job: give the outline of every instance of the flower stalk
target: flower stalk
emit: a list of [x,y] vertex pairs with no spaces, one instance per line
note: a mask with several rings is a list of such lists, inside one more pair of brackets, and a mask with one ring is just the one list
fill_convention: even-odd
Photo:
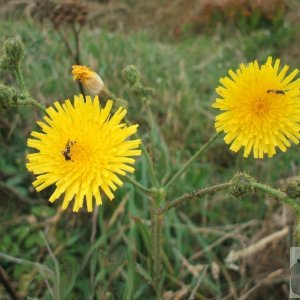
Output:
[[147,194],[150,194],[154,192],[154,190],[152,189],[150,189],[141,184],[131,177],[127,175],[125,176],[127,180],[137,188],[139,189],[143,192]]
[[27,89],[23,76],[22,72],[20,68],[20,66],[17,66],[15,70],[15,75],[18,83],[21,89],[22,93],[23,93],[27,96],[28,96],[28,92]]

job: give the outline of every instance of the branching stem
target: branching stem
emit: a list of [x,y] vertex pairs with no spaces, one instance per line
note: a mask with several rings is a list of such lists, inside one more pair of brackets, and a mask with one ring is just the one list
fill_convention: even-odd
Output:
[[227,182],[211,186],[206,188],[200,189],[184,194],[171,202],[167,203],[164,207],[160,209],[160,213],[167,213],[170,209],[175,208],[187,201],[188,201],[196,197],[202,197],[208,194],[211,194],[221,190],[227,189],[232,186],[232,182],[230,181],[231,182]]

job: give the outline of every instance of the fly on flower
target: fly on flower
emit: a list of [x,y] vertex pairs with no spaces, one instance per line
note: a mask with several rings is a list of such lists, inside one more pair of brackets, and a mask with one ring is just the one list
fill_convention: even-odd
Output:
[[295,79],[296,75],[300,72],[296,69],[287,76],[288,66],[284,66],[280,71],[280,60],[277,58],[273,64],[270,56],[264,65],[259,66],[257,61],[252,62],[247,65],[241,64],[239,69],[235,71],[229,70],[230,77],[225,77],[220,79],[221,85],[216,90],[220,96],[212,106],[222,111],[216,118],[215,126],[217,131],[225,133],[225,142],[231,145],[230,149],[235,152],[239,151],[243,146],[244,150],[244,157],[248,157],[252,150],[254,158],[263,158],[265,153],[270,157],[275,156],[277,147],[284,153],[291,144],[290,141],[298,144],[300,136],[300,79]]
[[65,157],[65,160],[72,160],[71,155],[71,148],[73,145],[74,143],[75,145],[76,141],[72,141],[68,140],[64,150],[61,151],[63,156]]
[[121,121],[126,116],[126,110],[120,107],[111,117],[110,115],[113,104],[112,100],[107,101],[105,106],[101,107],[97,95],[92,101],[92,97],[75,96],[73,105],[70,100],[66,100],[62,105],[57,102],[54,103],[54,107],[49,107],[43,122],[37,122],[41,128],[41,132],[33,131],[27,143],[29,147],[34,148],[37,152],[27,155],[28,160],[27,167],[37,178],[32,184],[38,192],[51,185],[55,185],[55,190],[48,201],[53,202],[64,194],[62,209],[66,209],[73,200],[73,211],[78,212],[83,206],[85,201],[89,212],[93,210],[94,198],[97,206],[102,204],[100,192],[104,193],[111,201],[114,197],[113,191],[123,184],[118,175],[124,176],[128,172],[133,173],[134,169],[131,165],[135,163],[134,157],[142,154],[139,149],[140,139],[127,140],[137,131],[138,124],[129,126]]

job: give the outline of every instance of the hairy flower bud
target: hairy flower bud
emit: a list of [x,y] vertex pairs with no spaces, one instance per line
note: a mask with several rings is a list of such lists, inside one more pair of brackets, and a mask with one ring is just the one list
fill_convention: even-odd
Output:
[[9,107],[12,102],[13,94],[9,87],[8,87],[4,85],[0,84],[0,111]]
[[125,80],[132,86],[140,82],[140,77],[141,77],[140,73],[137,68],[133,65],[127,65],[123,70],[122,74]]
[[255,181],[254,180],[252,177],[245,173],[238,173],[233,177],[232,181],[232,185],[230,189],[231,194],[235,197],[238,198],[242,197],[254,191],[253,185],[251,184]]
[[285,191],[288,196],[288,197],[295,198],[300,197],[300,182],[296,181],[295,181],[288,183],[285,189]]
[[5,55],[3,59],[3,65],[8,68],[12,69],[16,69],[18,68],[20,63],[24,56],[24,46],[22,42],[19,38],[10,38],[5,41],[3,45]]

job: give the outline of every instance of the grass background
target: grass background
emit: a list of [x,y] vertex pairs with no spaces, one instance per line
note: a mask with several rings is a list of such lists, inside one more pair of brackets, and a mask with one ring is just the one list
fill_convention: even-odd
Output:
[[[247,21],[241,16],[234,22],[221,21],[205,26],[196,22],[183,23],[178,36],[178,19],[175,14],[185,15],[175,4],[166,7],[173,18],[165,18],[165,22],[155,14],[153,22],[151,11],[163,11],[158,2],[147,3],[149,9],[134,1],[116,1],[105,4],[92,3],[99,10],[91,10],[91,17],[81,33],[81,48],[82,62],[97,71],[111,90],[129,101],[129,119],[140,124],[140,134],[149,148],[149,131],[142,102],[131,93],[122,78],[122,69],[129,64],[135,64],[141,72],[143,84],[156,88],[156,95],[151,104],[156,121],[156,133],[155,164],[161,181],[167,180],[214,132],[214,117],[216,112],[210,107],[216,96],[215,89],[221,76],[225,76],[229,68],[236,69],[240,63],[256,59],[263,63],[269,55],[282,58],[282,63],[290,65],[292,69],[299,67],[299,2],[287,1],[287,12],[265,25],[264,18]],[[59,289],[62,299],[154,299],[153,289],[137,269],[141,266],[147,270],[147,256],[139,225],[140,220],[148,226],[150,210],[147,198],[137,191],[128,183],[118,191],[114,202],[106,201],[93,216],[85,212],[74,214],[70,210],[62,213],[59,208],[60,203],[48,204],[50,189],[37,194],[31,186],[33,178],[25,169],[26,140],[40,115],[38,111],[22,107],[2,112],[0,120],[0,252],[46,266],[54,272],[49,284]],[[237,262],[235,269],[225,264],[225,260],[230,250],[243,248],[292,223],[292,214],[273,199],[259,193],[237,200],[225,192],[200,199],[195,199],[168,214],[164,221],[164,270],[162,278],[165,299],[188,299],[204,269],[205,273],[194,299],[281,299],[288,296],[289,249],[291,236],[271,244],[256,256]],[[70,73],[72,62],[59,35],[47,22],[42,26],[29,16],[24,7],[11,7],[3,4],[0,8],[3,15],[0,22],[0,43],[12,36],[21,37],[26,49],[24,72],[26,83],[33,96],[45,105],[73,97],[78,91]],[[287,178],[298,175],[299,146],[294,146],[285,153],[279,153],[272,159],[256,160],[231,153],[221,138],[182,175],[168,193],[167,199],[171,200],[185,192],[229,180],[237,171],[245,171],[261,181],[277,187],[284,185]],[[1,257],[0,264],[21,299],[53,299],[36,265],[16,264]],[[142,157],[136,164],[135,179],[149,185],[149,173],[145,161]],[[3,84],[15,85],[14,77],[8,71],[0,70],[0,79]],[[279,270],[279,275],[261,285],[264,279]],[[10,299],[4,288],[0,285],[1,299]],[[121,9],[122,13],[109,17]],[[199,33],[200,24],[204,28]]]

